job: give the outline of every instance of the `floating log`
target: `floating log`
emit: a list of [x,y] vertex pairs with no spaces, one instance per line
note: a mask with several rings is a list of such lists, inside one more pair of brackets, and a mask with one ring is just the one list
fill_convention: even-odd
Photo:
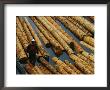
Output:
[[90,36],[94,36],[92,34],[81,25],[73,19],[71,17],[67,17],[66,15],[66,18],[70,21],[80,29],[85,33],[86,33],[86,35]]
[[37,31],[39,36],[45,45],[46,47],[50,47],[50,43],[49,42],[42,33],[38,30]]
[[29,44],[24,35],[23,36],[23,32],[21,30],[21,28],[20,30],[17,26],[16,29],[16,33],[25,51],[26,49]]
[[78,53],[77,56],[88,63],[88,65],[90,65],[93,69],[94,67],[94,62],[90,60],[81,54]]
[[38,72],[33,68],[32,64],[29,63],[25,65],[25,70],[30,74],[38,74]]
[[55,65],[55,67],[58,71],[59,73],[64,74],[69,74],[63,69],[64,68],[58,65]]
[[94,72],[93,73],[93,68],[92,67],[88,65],[88,63],[76,56],[77,55],[72,54],[70,55],[69,55],[72,60],[74,61],[74,65],[80,70],[84,73],[87,74],[93,74]]
[[43,74],[43,73],[38,66],[34,66],[34,70],[38,72],[38,74]]
[[58,48],[60,49],[58,50],[62,49],[61,45],[58,45],[60,44],[56,42],[56,40],[51,37],[50,38],[50,33],[49,35],[46,29],[39,21],[34,18],[36,17],[31,17],[31,18],[35,23],[39,29],[49,41],[53,47]]
[[70,29],[69,30],[75,34],[79,39],[84,41],[89,44],[89,45],[94,46],[94,39],[91,37],[86,35],[82,30],[77,27],[64,17],[60,16],[55,17],[62,22],[63,22],[66,27]]
[[54,29],[55,29],[53,25],[44,17],[37,17],[38,20],[48,29],[51,33],[61,44],[67,52],[69,54],[75,53],[73,51],[62,38],[58,35]]
[[29,42],[30,44],[33,38],[29,29],[26,23],[22,17],[19,17],[19,19],[21,23],[26,34]]
[[20,60],[26,60],[27,58],[27,56],[19,40],[17,36],[16,37],[16,48],[17,58],[18,56]]
[[72,16],[71,18],[75,20],[86,28],[89,30],[87,31],[91,31],[89,32],[94,33],[94,25],[90,22],[81,16]]
[[94,52],[94,47],[91,46],[83,41],[80,41],[81,44],[88,48]]
[[18,28],[19,26],[20,31],[21,29],[22,35],[28,43],[28,39],[26,34],[22,26],[18,17],[16,17],[16,23]]
[[94,62],[94,56],[85,51],[84,50],[81,54],[90,60]]
[[51,23],[53,23],[51,24],[55,26],[55,29],[54,29],[59,35],[64,41],[65,39],[65,41],[69,46],[72,41],[73,40],[68,39],[64,34],[61,33],[63,32],[60,32],[60,29],[62,29],[51,17],[47,16],[45,16],[46,19]]
[[39,67],[37,68],[41,68],[40,69],[43,73],[44,74],[52,74],[52,72],[47,69],[44,65],[40,64],[36,65]]
[[53,61],[60,67],[61,67],[67,72],[70,74],[75,74],[75,72],[63,62],[56,57],[53,57],[52,60]]
[[54,74],[58,74],[57,70],[48,62],[42,57],[38,60],[46,67]]
[[64,63],[68,65],[76,74],[82,74],[82,72],[75,67],[73,63],[72,65],[68,60],[64,60]]

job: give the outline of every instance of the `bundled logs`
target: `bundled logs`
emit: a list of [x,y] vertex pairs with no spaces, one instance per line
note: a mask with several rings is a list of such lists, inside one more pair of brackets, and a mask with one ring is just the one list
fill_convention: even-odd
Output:
[[[20,67],[24,68],[25,71],[19,73],[26,74],[71,74],[75,75],[78,74],[94,74],[94,61],[94,31],[94,16],[89,16],[86,18],[82,16],[33,16],[25,17],[17,16],[16,19],[16,53],[17,59],[18,57],[20,61],[26,61],[27,59],[27,62],[23,63],[23,66],[25,67],[20,66],[20,62],[19,65]],[[34,39],[38,47],[38,51],[40,56],[36,61],[37,62],[34,67],[29,61],[29,56],[26,51],[27,47],[31,43],[32,39]],[[63,52],[67,52],[65,53],[69,56],[68,60],[59,59],[59,56],[63,54]],[[51,53],[46,52],[46,48],[50,48],[55,52],[56,56],[51,55]],[[64,25],[66,28],[66,29],[70,31],[76,37],[71,36],[68,32],[64,30]],[[51,61],[51,62],[46,60],[45,56],[48,56]],[[90,50],[90,52],[88,52],[85,48],[91,49]],[[87,18],[91,19],[93,22],[90,22]],[[36,26],[33,29],[33,27],[32,23]],[[85,46],[86,47],[84,48],[81,46]],[[29,22],[31,21],[29,20],[33,21],[34,22]],[[38,55],[36,52],[36,56]],[[46,46],[45,48],[43,47]],[[42,43],[43,41],[43,45]]]

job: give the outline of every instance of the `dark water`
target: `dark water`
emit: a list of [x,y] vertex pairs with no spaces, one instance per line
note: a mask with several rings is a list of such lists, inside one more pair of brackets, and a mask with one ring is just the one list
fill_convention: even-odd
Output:
[[[79,43],[80,42],[78,38],[72,33],[68,30],[69,29],[65,27],[60,21],[56,21],[64,30],[65,31],[75,39],[87,52],[92,53],[92,51]],[[63,60],[68,60],[72,63],[74,63],[69,57],[66,53],[67,52],[63,52],[63,54],[58,57],[59,56],[57,56],[60,60],[65,61]],[[48,52],[50,56],[56,56],[52,49],[50,48],[46,48],[43,44],[44,49]],[[27,18],[31,24],[34,30],[35,30],[36,26],[31,19],[27,17]],[[54,63],[50,58],[50,62],[49,60],[50,64],[52,64],[53,66]],[[16,68],[16,73],[19,74],[19,72]],[[21,67],[23,67],[23,64],[21,64]],[[36,63],[37,64],[38,64],[37,60]],[[36,34],[38,34],[37,31]],[[42,44],[44,43],[42,42],[41,40]]]

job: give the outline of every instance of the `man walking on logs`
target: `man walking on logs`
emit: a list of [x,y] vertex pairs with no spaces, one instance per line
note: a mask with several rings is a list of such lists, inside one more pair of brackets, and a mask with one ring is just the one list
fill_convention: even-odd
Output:
[[[29,52],[29,61],[34,67],[37,59],[39,61],[40,56],[41,57],[38,52],[39,50],[37,45],[34,39],[32,39],[31,43],[27,46],[27,50],[26,50],[28,54]],[[37,54],[36,55],[36,53],[37,53]]]

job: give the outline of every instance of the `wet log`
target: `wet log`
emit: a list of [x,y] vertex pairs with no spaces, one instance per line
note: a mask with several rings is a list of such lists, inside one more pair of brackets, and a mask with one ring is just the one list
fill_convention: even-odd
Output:
[[38,30],[37,30],[39,37],[39,39],[40,37],[46,47],[50,47],[50,43],[49,42],[43,34]]
[[49,68],[47,68],[43,65],[41,64],[36,65],[39,67],[37,68],[41,68],[40,69],[43,73],[44,74],[52,74],[52,72],[47,69]]
[[62,49],[61,44],[60,46],[58,42],[56,42],[56,40],[51,37],[50,38],[50,33],[49,35],[46,29],[39,21],[34,18],[36,17],[31,17],[31,18],[35,23],[39,29],[43,34],[49,41],[53,47],[58,48],[60,49],[58,50]]
[[55,67],[60,74],[69,74],[63,69],[64,68],[58,65],[55,65]]
[[88,48],[94,52],[94,47],[91,46],[83,41],[80,41],[81,44]]
[[81,16],[72,16],[71,18],[75,20],[86,28],[89,30],[87,31],[91,31],[89,32],[94,33],[94,25],[83,17]]
[[86,35],[90,36],[94,36],[92,34],[81,25],[73,19],[70,17],[66,16],[66,18],[70,21],[80,29],[85,33],[86,33]]
[[38,72],[38,74],[43,74],[43,73],[38,66],[34,66],[34,70]]
[[22,31],[21,32],[21,28],[20,30],[17,26],[16,29],[16,34],[18,37],[25,51],[26,49],[29,44],[24,35]]
[[81,54],[90,60],[94,62],[94,55],[90,54],[84,50]]
[[75,53],[73,51],[62,38],[58,35],[54,29],[55,29],[53,25],[44,17],[37,17],[38,20],[47,28],[49,32],[51,32],[52,35],[57,39],[67,52],[69,54]]
[[20,60],[26,60],[27,58],[27,56],[19,40],[17,36],[16,37],[16,50],[17,58],[18,56]]
[[84,41],[89,44],[89,45],[94,46],[94,39],[91,37],[86,35],[82,30],[77,27],[64,17],[60,16],[55,17],[59,20],[63,23],[64,23],[64,24],[68,29],[69,27],[69,30],[75,34],[79,39]]
[[68,65],[76,74],[82,74],[82,72],[76,68],[74,64],[71,64],[68,60],[64,60],[64,63]]
[[25,65],[25,70],[28,72],[26,73],[33,74],[38,74],[38,73],[33,67],[30,63],[29,63]]
[[31,43],[31,41],[33,38],[29,29],[26,23],[23,18],[24,17],[19,17],[19,19],[21,23],[26,34],[28,39],[29,43]]
[[57,70],[48,62],[42,57],[38,60],[46,67],[54,74],[58,74]]
[[77,55],[72,54],[70,55],[69,55],[72,61],[73,60],[74,61],[74,65],[80,70],[84,73],[87,74],[93,74],[94,73],[94,69],[92,67],[88,65],[88,63],[76,56]]
[[52,60],[53,61],[60,67],[61,67],[67,72],[70,74],[75,74],[75,72],[63,62],[59,59],[57,57],[53,57]]
[[18,17],[16,17],[16,24],[18,28],[19,26],[20,31],[21,31],[23,36],[28,43],[28,39],[26,34],[23,28],[23,26],[22,26],[20,21]]
[[90,60],[81,54],[78,53],[77,56],[88,63],[88,65],[90,65],[93,69],[94,67],[94,62]]

